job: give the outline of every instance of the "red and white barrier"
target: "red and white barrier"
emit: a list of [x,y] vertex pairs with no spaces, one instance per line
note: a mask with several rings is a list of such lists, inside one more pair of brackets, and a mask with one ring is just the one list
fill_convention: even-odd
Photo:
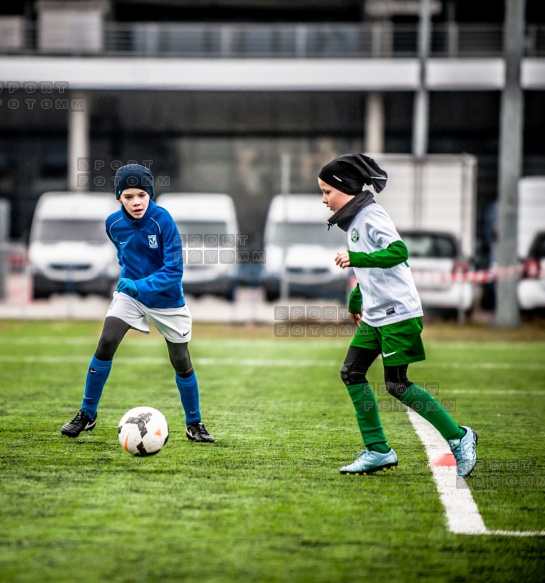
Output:
[[421,283],[439,283],[458,282],[491,283],[500,280],[519,280],[523,272],[523,265],[517,265],[502,267],[495,265],[486,270],[478,270],[456,271],[448,273],[425,271],[412,269],[413,278],[416,284]]

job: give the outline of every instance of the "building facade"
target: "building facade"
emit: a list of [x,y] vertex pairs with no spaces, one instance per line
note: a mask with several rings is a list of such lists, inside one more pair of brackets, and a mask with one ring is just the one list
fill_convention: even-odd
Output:
[[[26,241],[36,200],[43,191],[80,189],[111,191],[116,167],[132,160],[149,164],[158,180],[157,192],[227,192],[235,198],[241,229],[259,249],[266,210],[272,197],[283,189],[282,159],[288,156],[290,192],[317,192],[316,173],[333,156],[350,151],[414,154],[416,125],[414,110],[415,95],[423,89],[429,97],[425,133],[425,154],[474,154],[478,160],[477,234],[483,255],[487,254],[486,221],[498,193],[498,158],[501,93],[504,85],[503,35],[504,3],[430,0],[428,42],[422,55],[419,1],[247,0],[210,2],[194,0],[93,0],[57,1],[24,1],[0,9],[0,196],[11,203],[10,238]],[[527,0],[521,83],[524,93],[524,142],[523,175],[545,174],[545,27],[538,12],[539,0]]]

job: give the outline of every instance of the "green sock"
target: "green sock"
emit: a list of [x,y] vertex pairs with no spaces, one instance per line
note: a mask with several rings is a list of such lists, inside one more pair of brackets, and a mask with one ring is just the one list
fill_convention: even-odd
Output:
[[380,420],[377,402],[371,386],[367,383],[346,386],[352,400],[356,413],[357,422],[365,445],[367,449],[381,453],[387,453],[390,449],[385,437]]
[[399,398],[401,402],[414,410],[435,427],[446,440],[458,439],[464,436],[465,430],[459,427],[448,413],[434,397],[413,382]]

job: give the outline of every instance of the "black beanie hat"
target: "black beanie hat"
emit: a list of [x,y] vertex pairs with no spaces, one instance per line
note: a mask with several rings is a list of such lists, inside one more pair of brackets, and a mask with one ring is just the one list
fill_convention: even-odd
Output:
[[322,168],[319,174],[319,178],[331,186],[347,194],[355,195],[363,191],[365,185],[372,185],[376,193],[380,192],[385,188],[388,176],[373,159],[363,154],[357,153],[339,156],[327,164]]
[[153,177],[151,171],[144,166],[137,164],[130,164],[122,167],[117,170],[115,178],[115,189],[116,199],[118,199],[124,190],[130,188],[140,188],[148,193],[151,199],[154,199]]

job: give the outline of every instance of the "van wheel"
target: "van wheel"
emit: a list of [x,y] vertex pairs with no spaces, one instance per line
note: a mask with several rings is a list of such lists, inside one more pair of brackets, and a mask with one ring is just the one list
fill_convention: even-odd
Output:
[[223,297],[230,303],[234,303],[236,299],[236,292],[237,286],[233,284],[229,288],[226,292]]
[[51,295],[51,293],[41,290],[38,288],[34,288],[33,291],[33,299],[37,300],[42,299],[49,299]]
[[265,289],[265,297],[267,302],[272,302],[277,301],[280,297],[280,296],[279,292],[272,290]]

